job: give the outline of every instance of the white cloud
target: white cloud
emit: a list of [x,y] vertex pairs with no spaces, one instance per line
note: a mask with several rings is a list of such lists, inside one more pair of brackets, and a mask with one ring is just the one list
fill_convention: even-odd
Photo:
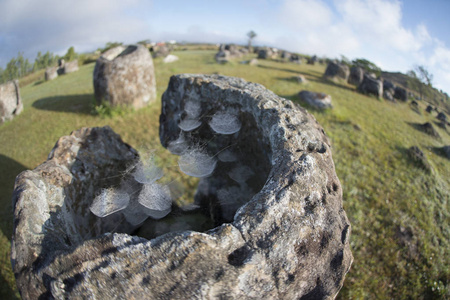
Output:
[[[353,32],[357,35],[359,39],[380,49],[391,47],[399,51],[416,51],[421,48],[421,44],[411,31],[404,28],[401,23],[402,14],[400,2],[396,1],[376,0],[367,1],[359,0],[353,0],[337,1],[335,0],[335,4],[342,17],[345,24],[352,28]],[[422,26],[423,33],[424,26]]]
[[[25,0],[20,1],[14,0],[5,0],[0,2],[0,38],[0,46],[3,52],[1,58],[5,60],[16,55],[18,51],[24,51],[26,56],[34,58],[38,51],[50,51],[58,53],[64,52],[71,46],[75,46],[75,51],[82,51],[91,50],[94,45],[101,46],[110,41],[134,42],[140,39],[146,38],[145,34],[149,29],[144,18],[135,18],[136,13],[151,10],[151,1],[139,0],[98,0],[94,1],[88,0],[67,0],[63,1],[43,0],[39,1]],[[0,65],[6,62],[0,61]]]
[[313,28],[324,27],[330,25],[332,21],[333,14],[329,7],[323,2],[319,0],[285,0],[281,6],[279,14],[283,22],[297,30],[303,30],[306,28]]

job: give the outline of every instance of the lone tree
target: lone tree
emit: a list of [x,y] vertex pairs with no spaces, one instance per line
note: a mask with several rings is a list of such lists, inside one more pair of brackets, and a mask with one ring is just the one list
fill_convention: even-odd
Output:
[[431,87],[432,86],[433,74],[432,74],[427,70],[425,66],[421,65],[416,65],[414,68],[414,70],[420,80],[421,81]]
[[248,47],[249,51],[251,51],[252,45],[252,41],[257,35],[252,29],[251,31],[247,33],[247,37],[249,38],[248,43]]

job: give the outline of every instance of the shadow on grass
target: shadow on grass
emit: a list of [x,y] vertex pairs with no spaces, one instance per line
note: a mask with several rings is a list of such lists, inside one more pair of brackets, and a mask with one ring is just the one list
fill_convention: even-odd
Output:
[[49,97],[37,100],[32,105],[34,108],[42,110],[61,112],[68,112],[85,114],[90,115],[92,114],[92,108],[94,103],[94,98],[93,94],[85,94],[83,95],[75,95],[59,96]]
[[268,69],[281,71],[286,72],[290,72],[298,75],[299,74],[303,74],[299,72],[298,71],[285,68],[281,68],[277,67],[267,66],[258,64],[258,68]]
[[450,155],[446,153],[446,150],[445,152],[444,147],[429,147],[430,150],[437,155],[447,159],[450,160]]
[[427,173],[431,172],[432,170],[427,157],[423,152],[424,151],[422,150],[426,148],[422,145],[417,145],[418,150],[422,151],[420,154],[414,150],[413,151],[413,147],[408,147],[410,148],[400,146],[396,146],[396,149],[407,162],[409,165],[414,166],[417,168],[421,169]]
[[12,199],[12,195],[14,188],[14,184],[16,176],[23,171],[27,169],[25,166],[14,160],[4,155],[0,154],[0,170],[2,170],[0,173],[0,203],[1,207],[0,216],[0,229],[7,238],[11,241],[12,230],[13,226]]
[[423,124],[420,123],[406,122],[407,124],[416,130],[426,134],[436,139],[440,140],[441,138],[439,134],[434,128],[431,123],[428,122]]
[[4,275],[0,274],[0,298],[3,299],[20,299],[18,293],[16,293],[15,289],[14,291],[8,282],[3,276]]

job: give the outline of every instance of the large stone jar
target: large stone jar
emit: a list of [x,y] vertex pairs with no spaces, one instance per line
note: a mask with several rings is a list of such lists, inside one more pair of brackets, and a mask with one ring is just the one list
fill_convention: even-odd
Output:
[[202,173],[195,199],[201,213],[210,218],[214,228],[202,232],[182,229],[150,239],[129,235],[135,228],[116,220],[114,232],[110,225],[91,218],[87,208],[97,188],[115,184],[103,180],[114,177],[111,173],[120,172],[125,162],[135,158],[135,152],[110,132],[104,139],[97,131],[106,129],[85,129],[58,143],[46,163],[34,170],[23,173],[17,178],[14,199],[15,226],[13,244],[13,265],[22,298],[139,299],[311,299],[333,299],[339,291],[353,260],[349,245],[350,225],[342,206],[342,189],[335,172],[329,140],[313,116],[290,101],[279,97],[258,84],[249,83],[239,78],[185,74],[173,76],[162,99],[162,112],[160,118],[160,136],[162,144],[172,152],[181,155],[180,161],[198,150],[205,155],[195,164],[205,165],[211,172]]
[[18,80],[13,80],[0,85],[0,125],[6,121],[12,120],[13,118],[21,113],[23,109],[23,104],[20,95],[19,84]]
[[94,91],[98,105],[103,101],[107,101],[113,106],[130,106],[137,109],[142,107],[156,100],[156,84],[153,60],[147,48],[142,45],[131,45],[125,48],[121,46],[111,49],[105,53],[97,60],[93,75]]

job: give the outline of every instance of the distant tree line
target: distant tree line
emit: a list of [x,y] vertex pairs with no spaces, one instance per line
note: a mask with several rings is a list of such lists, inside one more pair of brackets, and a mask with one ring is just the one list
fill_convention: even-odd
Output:
[[4,83],[10,80],[18,79],[23,77],[29,74],[45,68],[55,66],[60,58],[62,58],[66,61],[71,61],[77,58],[78,54],[75,52],[74,47],[70,47],[65,55],[61,57],[52,53],[53,52],[48,51],[43,55],[39,50],[33,64],[26,58],[25,59],[22,52],[18,53],[17,57],[13,57],[7,64],[5,70],[0,66],[0,83]]

